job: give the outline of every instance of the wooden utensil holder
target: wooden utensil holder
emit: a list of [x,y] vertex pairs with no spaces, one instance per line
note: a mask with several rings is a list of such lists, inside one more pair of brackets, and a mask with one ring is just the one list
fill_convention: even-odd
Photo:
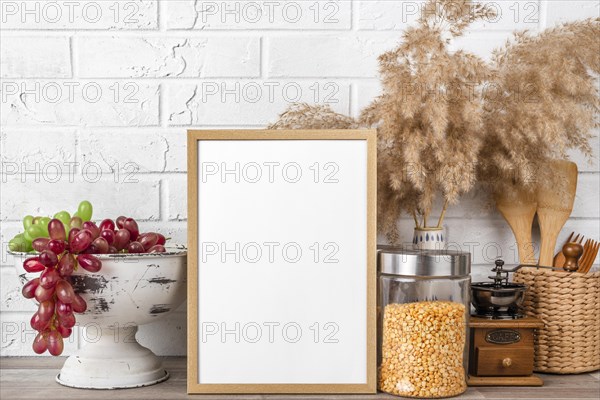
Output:
[[514,273],[513,281],[528,285],[522,307],[523,312],[528,316],[541,319],[544,324],[537,332],[534,338],[535,351],[534,370],[539,372],[565,374],[589,372],[600,369],[600,272],[581,274],[533,268],[523,268]]

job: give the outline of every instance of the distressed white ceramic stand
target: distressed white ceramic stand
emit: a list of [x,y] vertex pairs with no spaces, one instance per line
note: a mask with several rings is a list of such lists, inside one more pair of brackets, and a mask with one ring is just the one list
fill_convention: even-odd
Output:
[[[186,251],[182,248],[168,248],[168,253],[156,254],[139,254],[101,255],[102,269],[96,274],[80,269],[73,276],[73,287],[87,301],[88,309],[84,314],[76,314],[78,325],[84,328],[83,347],[67,359],[56,379],[62,385],[79,388],[98,389],[130,388],[152,385],[168,379],[169,374],[162,366],[161,360],[150,350],[140,345],[135,338],[138,326],[156,321],[181,305],[186,295]],[[12,253],[15,257],[15,265],[23,283],[39,274],[26,274],[21,265],[27,255]]]
[[79,388],[107,389],[140,387],[155,384],[168,379],[169,374],[162,366],[161,360],[150,350],[142,346],[135,340],[129,341],[123,340],[117,341],[112,337],[131,337],[129,331],[137,332],[137,326],[127,329],[109,330],[109,334],[104,333],[97,342],[88,344],[67,359],[56,379],[62,385]]

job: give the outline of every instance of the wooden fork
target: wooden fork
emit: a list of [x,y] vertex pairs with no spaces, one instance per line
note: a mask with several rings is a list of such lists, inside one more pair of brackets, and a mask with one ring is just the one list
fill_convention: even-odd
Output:
[[[564,265],[566,261],[565,257],[562,251],[562,245],[558,252],[554,257],[553,262],[553,267],[555,267],[562,268]],[[573,238],[574,232],[571,232],[571,233],[565,242],[565,244],[570,242],[575,243],[581,244],[583,240],[584,236],[577,234],[573,240],[570,240]]]
[[579,262],[579,272],[585,274],[590,271],[597,256],[600,245],[600,243],[590,239],[588,239],[584,246],[584,251],[582,256]]

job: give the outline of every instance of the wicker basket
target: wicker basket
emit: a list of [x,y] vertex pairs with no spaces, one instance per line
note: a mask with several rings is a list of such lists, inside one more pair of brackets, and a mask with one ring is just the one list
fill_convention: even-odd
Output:
[[541,319],[544,323],[544,328],[538,329],[535,339],[535,354],[534,369],[539,372],[564,374],[581,373],[600,369],[600,272],[584,274],[560,272],[533,268],[523,268],[514,273],[514,281],[528,285],[523,304],[523,311],[529,316]]

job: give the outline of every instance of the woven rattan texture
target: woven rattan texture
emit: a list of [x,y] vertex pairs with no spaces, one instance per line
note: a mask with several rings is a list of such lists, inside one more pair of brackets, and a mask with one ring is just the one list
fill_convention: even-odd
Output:
[[523,268],[515,273],[514,281],[528,285],[523,304],[523,311],[529,316],[541,319],[544,323],[544,328],[538,329],[535,338],[535,358],[534,367],[536,371],[540,372],[564,374],[581,373],[600,369],[600,272],[584,274],[552,271],[533,268]]

